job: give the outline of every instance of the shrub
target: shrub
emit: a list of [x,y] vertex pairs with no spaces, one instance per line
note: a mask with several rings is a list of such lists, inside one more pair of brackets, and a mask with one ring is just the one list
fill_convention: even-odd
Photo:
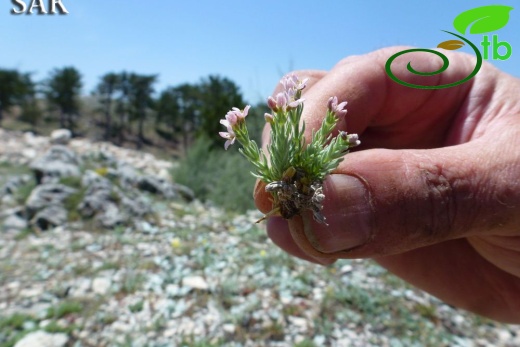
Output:
[[232,148],[226,153],[223,148],[216,148],[212,147],[211,142],[202,136],[196,140],[194,144],[189,150],[186,156],[179,164],[178,168],[174,170],[173,175],[174,181],[187,186],[193,190],[197,198],[204,201],[210,201],[228,210],[240,212],[255,208],[252,195],[255,179],[250,173],[252,166],[240,156],[237,150]]

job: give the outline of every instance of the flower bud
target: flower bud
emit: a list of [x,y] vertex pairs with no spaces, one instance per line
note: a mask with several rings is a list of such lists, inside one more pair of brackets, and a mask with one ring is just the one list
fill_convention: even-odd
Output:
[[269,96],[267,100],[267,104],[269,108],[275,112],[279,111],[278,110],[278,108],[276,100],[271,96]]
[[347,140],[350,146],[350,147],[354,147],[360,145],[360,141],[358,135],[359,134],[351,134],[347,135]]
[[334,112],[335,105],[337,105],[337,97],[334,96],[329,98],[327,103],[327,107],[330,112]]
[[281,92],[276,95],[276,102],[278,110],[284,110],[286,107],[288,101],[287,98],[286,94],[282,92]]
[[347,111],[345,108],[347,104],[347,102],[342,102],[338,104],[338,100],[336,96],[328,98],[327,107],[329,111],[334,113],[338,118],[344,117],[346,115]]

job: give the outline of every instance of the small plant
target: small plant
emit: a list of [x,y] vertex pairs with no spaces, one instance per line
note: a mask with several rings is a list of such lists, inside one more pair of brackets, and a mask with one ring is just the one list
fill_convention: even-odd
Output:
[[276,215],[289,219],[307,209],[312,211],[314,217],[318,222],[325,223],[325,218],[321,213],[324,197],[322,187],[324,178],[336,168],[350,148],[359,145],[358,135],[340,131],[335,138],[332,134],[340,117],[344,117],[346,113],[345,107],[347,102],[338,103],[337,97],[331,97],[328,102],[328,112],[320,128],[313,132],[311,142],[307,144],[304,138],[305,124],[300,125],[304,99],[300,97],[306,85],[306,81],[292,75],[281,80],[284,91],[277,94],[275,98],[269,97],[267,102],[273,114],[266,113],[264,117],[271,127],[270,143],[267,147],[270,161],[254,140],[250,140],[245,122],[250,106],[246,106],[243,111],[233,107],[220,122],[227,128],[227,132],[220,132],[221,136],[227,140],[225,144],[226,149],[237,140],[244,147],[239,150],[256,168],[254,176],[266,183],[265,191],[272,193],[274,209],[265,216]]
[[128,271],[125,275],[122,282],[122,286],[120,290],[121,293],[126,294],[130,294],[134,293],[141,288],[146,278],[144,274],[132,271]]
[[[304,137],[305,123],[300,124],[303,108],[302,90],[306,87],[306,80],[301,80],[293,74],[281,80],[284,90],[273,97],[268,98],[267,103],[272,112],[264,115],[266,121],[271,127],[270,142],[267,146],[267,156],[249,136],[245,120],[249,110],[249,105],[243,110],[234,108],[219,122],[226,127],[227,132],[220,132],[220,136],[226,139],[225,150],[237,140],[243,147],[239,150],[254,166],[256,170],[252,174],[266,184],[265,191],[271,194],[273,202],[272,210],[263,219],[276,215],[290,220],[296,216],[302,216],[304,227],[293,228],[294,234],[304,235],[309,233],[305,229],[309,224],[306,215],[301,212],[310,210],[315,220],[326,225],[326,219],[321,212],[325,197],[323,191],[323,182],[326,176],[336,169],[350,148],[360,144],[357,134],[349,134],[340,130],[337,135],[333,135],[338,120],[346,115],[346,102],[338,103],[337,97],[331,97],[328,101],[328,110],[320,128],[312,132],[311,142],[307,143]],[[310,241],[313,237],[303,236],[294,241],[301,243],[304,248],[314,250],[313,254],[320,253]]]
[[134,304],[130,305],[129,305],[128,309],[129,307],[130,312],[135,313],[142,311],[144,307],[144,301],[142,300]]
[[33,190],[36,186],[36,182],[32,180],[28,182],[19,187],[16,191],[14,196],[17,203],[21,204],[25,204],[25,203]]
[[3,318],[0,319],[0,330],[7,328],[8,328],[12,330],[22,330],[23,328],[24,323],[28,321],[32,321],[36,320],[30,315],[18,313],[13,314],[13,315]]
[[105,177],[108,175],[109,169],[106,167],[100,167],[93,170],[99,175]]
[[51,307],[48,309],[46,317],[48,318],[59,319],[67,315],[75,313],[80,313],[83,309],[82,303],[75,301],[65,301],[60,303],[55,307]]
[[73,193],[68,196],[64,201],[64,206],[68,212],[68,221],[76,221],[81,220],[81,216],[78,208],[85,196],[86,188],[79,188]]
[[64,176],[59,179],[59,183],[70,187],[80,189],[82,186],[81,177],[77,176]]
[[58,333],[62,333],[69,334],[77,328],[76,325],[73,324],[69,326],[61,326],[57,321],[53,320],[49,324],[45,326],[44,331],[45,331],[52,334]]

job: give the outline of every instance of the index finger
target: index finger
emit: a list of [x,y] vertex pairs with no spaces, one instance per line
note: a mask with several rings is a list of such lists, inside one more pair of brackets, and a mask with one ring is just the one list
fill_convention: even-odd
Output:
[[[349,57],[341,61],[329,72],[316,81],[305,94],[305,103],[302,119],[306,124],[306,135],[309,140],[312,130],[319,128],[326,113],[328,99],[332,96],[337,96],[340,102],[347,101],[348,114],[338,122],[338,129],[352,133],[363,134],[361,149],[378,147],[389,148],[430,148],[440,146],[452,118],[456,115],[472,85],[472,81],[451,88],[434,90],[417,89],[401,85],[391,80],[385,69],[386,62],[392,55],[407,47],[393,47],[379,50],[365,55]],[[397,77],[410,83],[425,85],[438,85],[450,83],[464,78],[474,69],[475,58],[466,54],[444,52],[450,61],[450,67],[442,74],[431,76],[421,76],[410,73],[406,68],[408,61],[417,71],[436,71],[442,66],[442,60],[433,54],[418,52],[400,56],[392,63],[392,71]],[[297,72],[300,78],[305,78],[304,72]]]

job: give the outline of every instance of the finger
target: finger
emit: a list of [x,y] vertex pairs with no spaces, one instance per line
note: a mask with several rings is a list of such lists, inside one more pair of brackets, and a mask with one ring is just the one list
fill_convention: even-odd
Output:
[[[462,145],[430,150],[370,150],[349,154],[346,161],[325,182],[324,190],[325,196],[323,215],[327,218],[328,226],[312,221],[311,229],[320,252],[329,253],[341,252],[341,257],[371,257],[396,254],[448,240],[477,235],[489,235],[497,232],[516,234],[520,220],[520,155],[515,151],[505,151],[497,155],[496,148],[509,148],[520,145],[520,131],[516,127],[502,133],[503,138],[490,140],[491,135]],[[491,140],[496,146],[488,146]]]
[[289,232],[283,232],[283,230],[287,230],[287,221],[280,217],[273,217],[268,220],[267,225],[268,235],[273,242],[282,249],[288,253],[301,259],[309,261],[315,263],[323,265],[328,265],[332,264],[336,260],[330,259],[325,259],[312,257],[308,255],[304,252],[296,245]]
[[[471,81],[452,88],[436,90],[426,90],[412,88],[398,84],[389,78],[385,68],[386,60],[406,47],[393,47],[379,50],[362,56],[350,57],[340,62],[327,74],[313,85],[305,95],[305,105],[302,118],[306,123],[308,140],[313,129],[317,129],[326,115],[327,101],[331,96],[337,96],[340,101],[347,101],[347,114],[338,124],[338,129],[363,135],[362,143],[359,149],[379,147],[390,148],[429,148],[441,146],[453,118],[459,111],[472,84]],[[393,62],[392,69],[396,76],[411,83],[427,85],[437,85],[449,83],[462,79],[471,72],[475,64],[475,59],[469,55],[446,53],[453,68],[449,68],[441,74],[433,76],[417,76],[406,70],[407,61],[411,61],[416,69],[422,71],[435,71],[441,64],[441,59],[430,53],[411,53],[400,57]]]
[[426,291],[447,303],[502,322],[519,324],[520,320],[520,302],[518,294],[520,286],[520,278],[504,271],[487,261],[464,239],[458,239],[437,244],[396,255],[376,258],[377,262],[395,274],[413,285]]

